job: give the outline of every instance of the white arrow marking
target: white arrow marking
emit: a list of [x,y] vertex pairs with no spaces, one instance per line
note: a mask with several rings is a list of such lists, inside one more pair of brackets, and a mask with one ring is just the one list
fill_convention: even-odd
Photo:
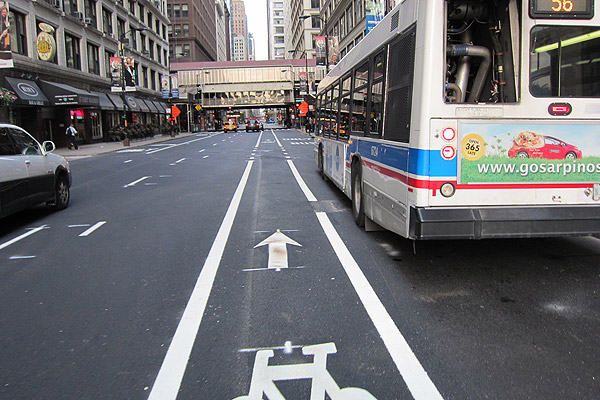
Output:
[[288,263],[287,244],[289,244],[301,247],[303,246],[288,237],[277,228],[277,232],[272,235],[255,246],[254,248],[260,247],[268,244],[269,251],[268,266],[269,269],[275,269],[279,271],[283,268],[288,268]]

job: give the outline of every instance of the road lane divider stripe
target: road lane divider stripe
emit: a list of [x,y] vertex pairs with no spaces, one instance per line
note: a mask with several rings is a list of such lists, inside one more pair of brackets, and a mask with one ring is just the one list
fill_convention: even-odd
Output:
[[276,134],[272,131],[274,137],[279,147],[281,148],[283,147]]
[[46,229],[49,227],[46,225],[42,225],[42,226],[35,228],[34,228],[28,232],[21,235],[0,245],[0,250],[5,248],[15,243],[44,229]]
[[287,162],[297,182],[305,196],[309,202],[316,202],[317,200],[316,198],[300,175],[294,164],[292,160],[287,160]]
[[205,136],[195,139],[190,140],[185,142],[173,144],[164,144],[165,147],[159,148],[154,150],[148,151],[144,154],[148,155],[152,154],[169,149],[175,148],[180,146],[189,144],[212,137],[217,135],[218,134],[213,134],[211,135]]
[[409,390],[415,400],[439,400],[443,398],[415,355],[404,337],[394,322],[341,238],[325,212],[316,212],[317,218],[361,301],[378,332]]
[[258,148],[261,142],[263,134],[262,130],[259,135],[258,139],[255,145],[255,149]]
[[224,218],[209,252],[176,330],[151,391],[148,400],[175,400],[177,396],[200,325],[229,236],[254,162],[250,160],[247,164]]
[[123,186],[123,188],[125,188],[134,186],[139,183],[151,177],[149,176],[145,176],[137,180]]
[[80,237],[86,237],[88,236],[95,231],[105,224],[106,224],[106,221],[99,221],[99,222],[95,224],[88,229],[83,232],[78,236]]

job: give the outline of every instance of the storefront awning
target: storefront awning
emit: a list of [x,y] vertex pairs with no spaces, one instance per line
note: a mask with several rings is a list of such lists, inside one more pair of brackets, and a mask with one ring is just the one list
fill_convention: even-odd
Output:
[[99,97],[99,108],[102,110],[114,110],[116,109],[115,105],[111,102],[107,96],[107,94],[98,92],[91,91],[90,93]]
[[121,96],[122,95],[110,94],[112,93],[107,93],[108,98],[110,99],[115,106],[115,109],[119,111],[122,111],[123,109],[123,102]]
[[10,77],[5,77],[8,84],[19,98],[15,100],[15,104],[22,105],[49,106],[50,104],[48,99],[34,81],[27,80]]
[[160,113],[162,114],[166,114],[166,110],[167,108],[166,104],[158,101],[154,101],[154,103],[159,110]]
[[99,107],[100,103],[99,97],[85,90],[73,87],[69,85],[41,80],[40,85],[43,91],[46,95],[53,106],[67,105],[86,106],[92,106]]
[[140,98],[135,98],[135,99],[139,106],[142,112],[148,113],[152,111],[151,110],[144,100]]
[[151,113],[159,113],[160,111],[151,100],[145,99],[145,102],[149,108]]
[[126,95],[125,98],[128,108],[129,111],[136,112],[141,112],[140,101],[132,96]]

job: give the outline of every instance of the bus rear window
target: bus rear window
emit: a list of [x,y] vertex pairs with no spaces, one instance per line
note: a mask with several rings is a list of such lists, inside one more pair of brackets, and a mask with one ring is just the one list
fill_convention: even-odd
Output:
[[600,27],[580,26],[535,26],[531,32],[530,61],[530,93],[536,97],[600,97]]

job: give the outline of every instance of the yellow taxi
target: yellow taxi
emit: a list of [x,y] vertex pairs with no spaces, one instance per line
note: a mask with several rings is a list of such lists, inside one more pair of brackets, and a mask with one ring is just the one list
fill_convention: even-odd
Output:
[[230,131],[234,131],[237,132],[237,125],[235,120],[229,119],[224,125],[224,132]]

